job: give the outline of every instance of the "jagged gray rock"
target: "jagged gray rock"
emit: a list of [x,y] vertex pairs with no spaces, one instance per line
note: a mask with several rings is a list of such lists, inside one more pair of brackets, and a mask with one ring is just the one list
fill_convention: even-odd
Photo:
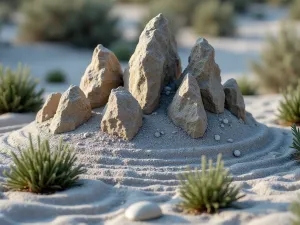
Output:
[[144,113],[149,114],[153,112],[159,103],[161,91],[164,86],[178,79],[181,73],[181,66],[180,59],[177,53],[177,48],[174,36],[169,29],[167,20],[161,13],[159,15],[153,18],[146,26],[139,39],[139,42],[129,62],[129,67],[124,73],[124,85],[138,101]]
[[118,136],[126,140],[131,140],[135,136],[142,125],[143,112],[139,104],[135,98],[131,94],[131,93],[124,88],[120,87],[112,90],[107,104],[105,108],[103,113],[103,117],[101,123],[101,130],[109,134]]
[[245,121],[246,120],[246,116],[245,105],[243,96],[235,79],[232,78],[225,82],[224,86],[225,98],[225,108],[226,108],[232,113],[240,119],[244,120]]
[[65,132],[70,131],[75,129],[83,123],[87,121],[91,116],[91,106],[89,100],[85,96],[81,89],[77,86],[70,86],[67,91],[62,94],[56,113],[51,122],[50,127],[50,131],[54,134],[62,133]]
[[203,136],[207,128],[207,116],[203,104],[200,92],[200,89],[196,80],[194,76],[187,74],[183,80],[183,81],[176,93],[171,104],[168,109],[168,113],[169,117],[175,125],[180,127],[186,131],[192,138],[198,138]]
[[54,116],[57,110],[59,102],[61,97],[61,93],[51,93],[47,98],[42,108],[37,114],[36,118],[36,122],[41,123],[48,120]]
[[82,78],[80,83],[80,87],[83,91],[90,102],[92,108],[100,107],[106,104],[111,91],[114,88],[116,88],[122,85],[122,77],[123,75],[120,63],[114,53],[100,44],[95,49],[93,55],[92,60],[90,64],[87,68]]
[[220,70],[219,66],[215,62],[215,53],[214,49],[205,38],[199,38],[193,48],[189,57],[189,63],[186,69],[184,70],[183,75],[184,76],[188,73],[195,77],[199,85],[201,92],[203,102],[205,109],[211,112],[216,113],[223,113],[224,111],[225,96],[221,82]]

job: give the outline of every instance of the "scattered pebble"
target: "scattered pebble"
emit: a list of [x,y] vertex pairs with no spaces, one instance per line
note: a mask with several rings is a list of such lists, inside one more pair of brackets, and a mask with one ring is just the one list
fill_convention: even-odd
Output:
[[224,124],[228,124],[229,120],[228,122],[228,119],[224,119],[223,122]]
[[233,154],[235,157],[240,157],[241,156],[241,152],[239,150],[235,150],[234,149]]
[[176,134],[177,132],[178,131],[173,131],[172,134]]
[[86,134],[85,132],[83,136],[85,137],[83,138],[87,138],[91,136],[91,134],[87,132]]
[[154,112],[150,115],[157,115],[157,112]]
[[77,145],[78,146],[82,146],[85,145],[81,142],[78,142]]
[[63,141],[68,141],[70,139],[67,135],[66,137],[63,137]]
[[166,91],[165,93],[167,96],[170,95],[170,91]]
[[222,122],[224,120],[221,118],[219,118],[219,121]]
[[220,135],[215,135],[215,140],[218,141],[221,139]]
[[229,143],[233,143],[233,139],[229,139],[227,140]]
[[164,131],[160,131],[160,134],[163,135],[165,134]]
[[156,136],[157,138],[161,136],[161,133],[159,132],[155,132],[154,136],[155,134],[155,138]]
[[169,92],[173,89],[171,87],[167,86],[164,88],[166,92],[169,91]]
[[223,128],[225,127],[224,124],[219,125]]
[[130,220],[137,221],[141,221],[153,219],[157,218],[162,216],[162,212],[161,209],[158,204],[152,202],[146,201],[142,201],[133,204],[126,209],[125,213],[125,217]]

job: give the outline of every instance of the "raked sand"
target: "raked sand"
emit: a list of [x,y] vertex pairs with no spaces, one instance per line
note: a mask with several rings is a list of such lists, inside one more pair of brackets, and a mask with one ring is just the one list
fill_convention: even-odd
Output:
[[[82,178],[83,186],[50,195],[37,195],[28,193],[12,192],[3,192],[0,202],[0,224],[52,224],[56,225],[79,224],[183,224],[187,223],[200,224],[266,224],[279,225],[290,224],[291,215],[288,211],[289,203],[296,199],[297,191],[300,187],[300,167],[289,157],[292,151],[289,147],[292,139],[290,129],[281,127],[276,124],[276,109],[280,97],[276,96],[245,97],[247,112],[247,122],[243,123],[226,110],[224,114],[216,115],[208,113],[209,128],[204,137],[196,140],[188,137],[183,131],[173,125],[167,117],[165,107],[159,108],[154,115],[145,115],[143,122],[143,127],[134,140],[127,142],[109,136],[99,131],[102,108],[94,111],[93,117],[86,123],[74,131],[65,134],[53,136],[48,131],[47,125],[37,126],[34,122],[22,129],[1,137],[0,141],[1,157],[1,171],[7,168],[10,160],[7,154],[9,150],[16,151],[15,146],[27,144],[28,131],[34,136],[40,134],[43,138],[48,137],[52,144],[57,143],[60,137],[73,144],[78,154],[78,159],[80,163],[84,164],[88,171]],[[218,153],[222,153],[226,165],[233,175],[236,185],[239,185],[246,196],[238,202],[239,209],[226,209],[215,215],[202,214],[198,216],[186,215],[176,211],[175,206],[180,200],[176,192],[178,185],[177,175],[185,171],[186,166],[198,167],[202,153],[215,160]],[[130,204],[142,200],[148,200],[158,202],[163,210],[164,216],[158,219],[145,222],[134,222],[127,220],[124,216],[124,211]],[[240,150],[242,156],[237,158],[231,153],[235,150]],[[171,97],[164,96],[162,102],[170,102]],[[164,133],[158,138],[154,136],[155,131]],[[214,140],[214,135],[220,135],[221,141]],[[228,124],[221,125],[224,119],[229,120]],[[90,137],[84,138],[85,133],[90,133]],[[233,143],[229,143],[227,139],[233,139]]]

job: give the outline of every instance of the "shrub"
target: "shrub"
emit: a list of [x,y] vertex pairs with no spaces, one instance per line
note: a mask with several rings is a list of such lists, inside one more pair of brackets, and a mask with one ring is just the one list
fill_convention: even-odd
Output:
[[284,97],[282,101],[280,101],[278,109],[279,112],[278,117],[279,118],[281,122],[289,124],[294,123],[300,123],[300,81],[299,83],[296,89],[295,89],[291,86],[290,86],[285,90],[283,92],[283,97]]
[[300,20],[300,1],[298,0],[294,0],[290,6],[290,8],[289,15],[291,19]]
[[300,195],[298,195],[298,200],[293,202],[290,206],[290,210],[294,216],[294,219],[292,221],[292,225],[299,225],[300,223]]
[[233,6],[235,11],[239,13],[245,13],[247,11],[250,4],[251,3],[250,0],[221,0],[221,2],[231,2]]
[[243,95],[256,95],[257,93],[257,89],[255,84],[245,76],[242,77],[237,79],[237,82],[240,89]]
[[29,2],[26,1],[22,8],[22,13],[24,17],[19,26],[19,37],[20,41],[34,42],[35,41],[41,41],[64,42],[72,44],[79,47],[88,47],[92,48],[100,43],[107,46],[117,40],[119,36],[116,27],[117,20],[108,16],[112,6],[109,1],[101,0],[50,0],[33,0]]
[[79,185],[77,177],[86,171],[80,166],[75,166],[76,160],[76,156],[70,148],[62,142],[51,151],[48,140],[41,142],[39,137],[37,137],[38,141],[37,146],[34,146],[30,134],[29,139],[30,144],[29,148],[22,150],[18,148],[19,152],[18,156],[12,151],[12,157],[14,165],[10,167],[10,173],[4,170],[4,174],[7,178],[5,186],[8,190],[17,191],[26,191],[36,193],[50,193],[63,190],[74,186]]
[[297,32],[295,28],[291,26],[284,25],[281,29],[278,37],[273,36],[269,35],[267,39],[267,44],[265,48],[261,54],[261,59],[256,62],[252,62],[252,68],[255,74],[258,78],[261,86],[265,91],[272,92],[278,92],[282,89],[290,85],[296,88],[299,78],[300,80],[300,66],[299,62],[300,54],[300,37]]
[[213,167],[212,160],[209,160],[209,165],[207,169],[207,161],[205,156],[202,156],[202,170],[200,173],[197,169],[193,172],[189,171],[183,175],[179,176],[181,182],[181,186],[179,191],[182,198],[183,198],[183,202],[178,206],[187,212],[194,213],[200,213],[205,212],[210,213],[217,212],[220,208],[224,208],[232,206],[232,203],[243,197],[243,195],[239,195],[239,188],[232,186],[232,177],[228,175],[228,170],[224,170],[224,163],[221,159],[222,157],[220,153],[218,156],[217,163],[215,168]]
[[29,69],[20,65],[16,71],[9,70],[9,68],[5,69],[0,64],[0,114],[8,112],[36,112],[40,108],[43,103],[42,95],[44,91],[43,89],[36,92],[36,87],[38,82],[31,77]]
[[211,1],[206,1],[198,5],[195,11],[193,18],[193,27],[196,32],[202,35],[206,34],[214,36],[233,36],[235,33],[235,25],[234,10],[232,4],[228,2],[221,3],[220,1],[216,0],[209,0]]
[[295,124],[293,124],[291,130],[292,128],[293,140],[292,146],[289,146],[292,148],[296,150],[296,151],[293,155],[293,156],[296,160],[300,160],[300,132],[299,128],[297,128]]
[[60,70],[51,70],[53,71],[49,71],[46,76],[46,81],[50,83],[64,83],[66,80],[66,75]]
[[114,53],[120,61],[129,61],[130,58],[133,53],[134,53],[135,47],[134,43],[129,42],[125,41],[119,41],[114,43],[113,43],[110,48]]

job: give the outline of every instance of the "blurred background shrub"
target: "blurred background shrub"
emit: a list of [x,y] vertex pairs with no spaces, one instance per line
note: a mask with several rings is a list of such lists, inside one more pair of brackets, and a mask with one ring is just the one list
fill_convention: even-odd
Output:
[[258,61],[252,63],[252,68],[259,81],[260,86],[262,87],[264,92],[269,92],[278,93],[281,89],[285,89],[288,85],[292,85],[292,87],[296,87],[300,78],[300,65],[299,61],[300,57],[300,38],[299,34],[295,28],[294,30],[294,26],[290,25],[283,24],[279,33],[278,36],[273,36],[269,35],[267,38],[267,45],[261,53],[261,59]]
[[134,52],[136,45],[136,43],[134,42],[124,41],[126,40],[121,40],[116,42],[111,45],[110,50],[114,52],[114,53],[120,61],[129,61],[129,60],[131,56]]
[[46,75],[46,81],[49,83],[62,83],[66,82],[66,76],[64,72],[58,69],[53,70],[49,71]]
[[110,1],[104,0],[39,0],[31,0],[29,1],[25,1],[21,8],[21,12],[24,18],[20,21],[19,34],[20,41],[32,42],[37,41],[65,42],[80,47],[94,47],[100,43],[106,46],[108,46],[119,38],[119,34],[116,25],[118,20],[109,16],[112,5]]
[[256,95],[258,91],[257,88],[257,84],[253,81],[248,78],[249,77],[245,75],[237,79],[237,82],[242,94],[245,95]]
[[206,1],[200,4],[196,7],[195,12],[193,19],[193,27],[196,32],[200,34],[206,34],[214,36],[233,36],[235,33],[235,24],[234,15],[235,17],[233,5],[228,1],[223,3],[217,0],[209,0],[211,1]]
[[290,6],[290,18],[296,20],[300,20],[300,1],[298,0],[293,0],[292,4]]

